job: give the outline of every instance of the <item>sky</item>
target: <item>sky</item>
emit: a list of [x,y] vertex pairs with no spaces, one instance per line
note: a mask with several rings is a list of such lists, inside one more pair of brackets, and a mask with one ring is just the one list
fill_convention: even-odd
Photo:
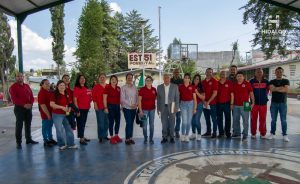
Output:
[[[248,0],[107,0],[114,12],[119,12],[125,14],[134,9],[141,14],[143,18],[148,19],[154,30],[154,35],[158,36],[159,21],[158,14],[158,7],[161,6],[161,38],[162,48],[165,54],[168,46],[175,37],[181,39],[182,43],[193,43],[198,44],[198,51],[228,51],[232,49],[231,44],[238,39],[239,45],[239,50],[242,54],[252,49],[250,41],[255,33],[255,27],[251,22],[245,25],[242,23],[243,11],[238,9],[246,4]],[[52,39],[50,35],[51,23],[51,19],[49,10],[45,10],[35,14],[29,15],[24,22],[22,27],[23,41],[23,49],[24,67],[25,71],[32,69],[51,68],[51,65],[55,66],[52,58],[51,43]],[[65,5],[65,60],[67,64],[74,63],[76,60],[72,53],[76,50],[76,41],[77,23],[85,2],[84,0],[75,0]],[[12,29],[12,34],[16,43],[16,22],[13,17],[9,17],[10,19],[9,23]],[[17,48],[14,52],[17,53]]]

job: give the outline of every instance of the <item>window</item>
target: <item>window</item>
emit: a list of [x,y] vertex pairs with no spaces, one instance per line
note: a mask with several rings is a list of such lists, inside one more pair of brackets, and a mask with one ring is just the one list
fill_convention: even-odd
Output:
[[295,77],[296,71],[296,65],[289,65],[290,73],[290,77]]

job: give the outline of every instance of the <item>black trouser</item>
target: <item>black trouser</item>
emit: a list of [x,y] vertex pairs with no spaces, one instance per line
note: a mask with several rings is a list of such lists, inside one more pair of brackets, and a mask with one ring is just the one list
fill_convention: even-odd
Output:
[[223,121],[223,115],[225,118],[225,132],[226,136],[230,136],[231,135],[230,130],[231,132],[231,115],[230,102],[226,103],[217,103],[217,118],[218,124],[219,134],[222,135],[224,134]]
[[80,113],[80,116],[78,117],[76,117],[77,124],[77,128],[78,138],[84,138],[84,132],[86,123],[89,110],[87,109],[79,109]]
[[15,135],[17,144],[22,142],[22,134],[23,122],[25,122],[25,137],[27,141],[30,141],[31,139],[31,129],[32,113],[32,109],[25,109],[24,107],[15,105],[17,106],[14,107],[14,112],[16,119],[16,124]]

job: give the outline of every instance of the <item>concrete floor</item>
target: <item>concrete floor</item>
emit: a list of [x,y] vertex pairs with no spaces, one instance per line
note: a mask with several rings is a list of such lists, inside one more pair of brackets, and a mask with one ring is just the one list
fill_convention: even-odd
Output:
[[[193,184],[200,183],[225,183],[232,180],[242,184],[248,178],[257,178],[275,183],[300,183],[300,128],[298,115],[299,110],[292,108],[293,115],[288,114],[288,129],[290,142],[286,143],[282,141],[280,123],[278,123],[277,136],[275,140],[248,139],[245,143],[239,140],[215,139],[204,138],[200,141],[191,141],[187,143],[183,143],[177,140],[175,144],[160,144],[161,130],[161,124],[157,115],[155,121],[155,145],[143,145],[142,129],[136,125],[134,129],[135,145],[127,146],[123,143],[111,146],[108,142],[100,145],[97,141],[95,113],[91,110],[88,117],[86,132],[86,137],[93,140],[86,146],[79,146],[79,150],[71,150],[59,151],[57,147],[43,148],[40,128],[33,132],[33,138],[41,143],[37,145],[23,145],[23,150],[16,150],[14,139],[5,143],[0,138],[2,152],[0,154],[0,183],[93,183],[110,184],[133,183],[137,184],[146,183],[189,183]],[[124,120],[122,116],[120,136],[124,138]],[[206,130],[202,116],[202,132]],[[292,101],[296,105],[300,105],[299,101]]]

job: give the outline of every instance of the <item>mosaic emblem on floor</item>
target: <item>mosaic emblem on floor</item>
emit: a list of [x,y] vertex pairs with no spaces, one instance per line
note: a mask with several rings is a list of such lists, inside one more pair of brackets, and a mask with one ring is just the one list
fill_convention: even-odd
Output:
[[146,163],[137,168],[136,170],[132,171],[123,184],[203,184],[252,183],[263,184],[267,183],[300,184],[300,153],[289,151],[276,149],[272,149],[268,151],[248,150],[216,150],[190,151],[171,154]]

